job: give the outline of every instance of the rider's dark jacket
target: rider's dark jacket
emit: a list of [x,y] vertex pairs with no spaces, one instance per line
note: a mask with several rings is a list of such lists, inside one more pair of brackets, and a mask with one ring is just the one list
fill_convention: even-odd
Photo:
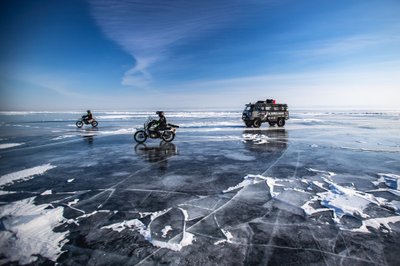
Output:
[[167,127],[167,122],[165,116],[161,116],[158,121],[158,127],[156,128],[160,129],[163,129]]
[[91,120],[93,118],[92,113],[88,113],[87,115],[82,116],[82,118],[84,118],[86,120]]

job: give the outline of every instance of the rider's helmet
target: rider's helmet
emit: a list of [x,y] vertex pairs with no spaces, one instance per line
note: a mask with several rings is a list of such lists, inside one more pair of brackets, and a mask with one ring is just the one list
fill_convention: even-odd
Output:
[[156,114],[160,117],[164,115],[164,112],[162,111],[157,111]]
[[89,110],[87,110],[87,113],[91,113],[91,111]]

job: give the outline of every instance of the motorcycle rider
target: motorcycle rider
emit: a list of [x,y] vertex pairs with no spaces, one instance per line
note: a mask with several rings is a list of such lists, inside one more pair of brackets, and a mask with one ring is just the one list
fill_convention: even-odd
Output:
[[87,114],[81,117],[89,123],[91,123],[91,122],[93,118],[93,116],[90,110],[87,110]]
[[167,121],[164,115],[164,112],[162,111],[157,111],[156,114],[158,114],[159,118],[159,120],[157,121],[157,125],[156,129],[158,130],[161,130],[167,127]]
[[149,125],[149,131],[153,134],[159,134],[159,130],[160,130],[164,129],[167,125],[166,119],[163,111],[157,111],[156,113],[159,117],[159,119],[157,120],[153,120]]

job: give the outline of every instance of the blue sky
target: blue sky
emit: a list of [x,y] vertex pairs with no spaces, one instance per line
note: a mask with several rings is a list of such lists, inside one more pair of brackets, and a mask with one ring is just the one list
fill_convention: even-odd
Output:
[[47,0],[9,0],[0,2],[0,62],[1,110],[26,110],[135,109],[139,110],[166,109],[241,109],[244,103],[267,98],[275,98],[293,108],[313,107],[400,108],[400,1],[314,1],[218,0],[188,1],[142,0],[138,1],[82,0],[59,1]]

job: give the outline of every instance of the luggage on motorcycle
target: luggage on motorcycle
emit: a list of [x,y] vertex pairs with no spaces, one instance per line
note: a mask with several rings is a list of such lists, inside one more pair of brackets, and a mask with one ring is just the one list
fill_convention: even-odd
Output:
[[170,127],[179,128],[179,126],[177,125],[172,124],[168,123],[169,128]]

